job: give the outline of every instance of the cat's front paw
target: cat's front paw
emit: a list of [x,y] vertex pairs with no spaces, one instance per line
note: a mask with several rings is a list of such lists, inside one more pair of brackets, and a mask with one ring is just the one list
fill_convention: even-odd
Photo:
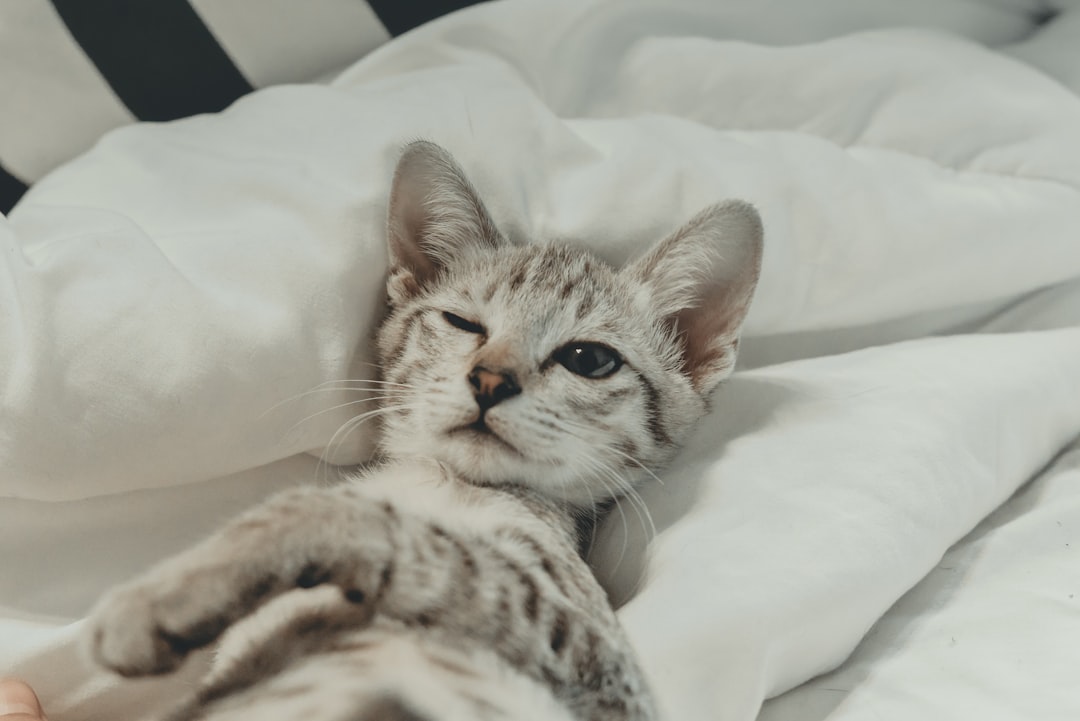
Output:
[[228,621],[192,617],[184,598],[156,593],[151,585],[127,585],[108,593],[91,613],[85,632],[85,641],[91,658],[100,665],[126,677],[134,677],[168,673],[178,667],[189,652],[210,642],[218,636]]

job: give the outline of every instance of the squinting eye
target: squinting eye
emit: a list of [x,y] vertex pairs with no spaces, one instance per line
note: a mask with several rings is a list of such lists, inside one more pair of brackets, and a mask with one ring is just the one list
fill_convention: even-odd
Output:
[[485,334],[486,330],[482,325],[465,319],[452,313],[444,311],[442,314],[445,320],[451,325],[465,332],[477,334]]
[[553,358],[571,372],[590,379],[599,379],[609,377],[619,370],[624,361],[614,349],[599,343],[581,342],[573,342],[564,346],[555,352]]

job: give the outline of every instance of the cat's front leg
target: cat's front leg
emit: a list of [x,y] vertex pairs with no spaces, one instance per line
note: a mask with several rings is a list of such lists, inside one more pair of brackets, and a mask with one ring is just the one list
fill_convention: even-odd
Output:
[[384,588],[394,547],[396,515],[391,506],[369,500],[351,485],[330,489],[303,489],[285,492],[240,517],[197,546],[159,564],[144,575],[104,595],[90,615],[86,637],[92,659],[122,675],[133,676],[166,673],[176,668],[190,651],[212,642],[231,624],[273,597],[292,589],[331,583],[339,586],[347,601],[372,607]]

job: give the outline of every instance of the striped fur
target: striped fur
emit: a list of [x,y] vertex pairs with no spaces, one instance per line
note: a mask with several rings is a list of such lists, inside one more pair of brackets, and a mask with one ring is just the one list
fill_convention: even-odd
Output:
[[[639,260],[618,272],[578,249],[551,245],[515,246],[501,236],[472,187],[444,150],[422,142],[407,148],[395,177],[390,214],[389,314],[379,333],[384,463],[336,487],[290,490],[242,516],[206,541],[104,597],[91,617],[87,643],[96,661],[126,676],[167,673],[194,649],[220,640],[215,664],[196,692],[175,710],[171,721],[279,719],[417,721],[569,719],[646,721],[657,717],[648,689],[605,596],[578,553],[580,520],[632,488],[649,467],[665,461],[706,408],[707,394],[732,368],[739,328],[758,275],[761,229],[750,206],[734,202],[708,209]],[[708,273],[712,257],[722,252],[726,265]]]

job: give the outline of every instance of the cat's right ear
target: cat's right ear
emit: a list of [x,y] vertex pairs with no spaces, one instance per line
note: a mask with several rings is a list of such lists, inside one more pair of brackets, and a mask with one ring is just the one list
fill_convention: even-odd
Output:
[[649,289],[655,308],[671,322],[682,345],[683,369],[698,393],[707,394],[732,371],[741,329],[760,274],[763,251],[763,230],[761,218],[752,205],[741,201],[729,200],[703,210],[626,269]]
[[398,304],[420,293],[451,261],[469,247],[494,249],[502,239],[476,191],[450,154],[438,145],[425,141],[416,141],[407,146],[396,168],[389,202],[388,239],[390,266],[388,290],[391,303]]

